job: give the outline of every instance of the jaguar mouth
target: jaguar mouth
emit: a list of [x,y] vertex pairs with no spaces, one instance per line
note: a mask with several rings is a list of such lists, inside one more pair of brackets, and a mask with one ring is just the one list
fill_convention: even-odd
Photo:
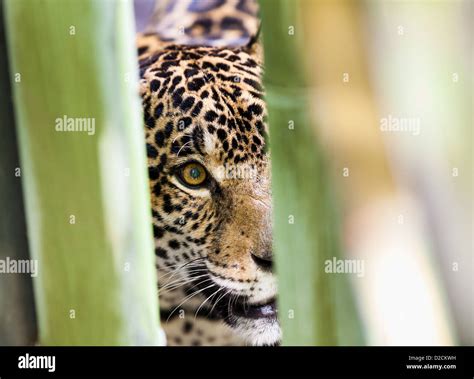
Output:
[[[251,297],[244,295],[241,290],[235,292],[226,286],[223,286],[213,280],[213,285],[211,289],[200,282],[195,283],[195,287],[202,291],[203,296],[210,298],[209,304],[210,310],[207,316],[216,319],[220,319],[232,329],[247,343],[256,346],[274,346],[279,344],[281,339],[281,330],[278,319],[277,301],[275,296],[268,297],[262,301],[257,301],[251,302]],[[226,295],[216,296],[212,293],[224,292]]]
[[215,304],[214,309],[219,316],[228,322],[232,323],[232,320],[240,319],[257,320],[272,322],[277,319],[277,311],[276,299],[272,298],[264,302],[254,303],[250,303],[246,297],[231,295],[226,295],[225,297],[221,298],[217,304]]
[[278,346],[281,340],[281,329],[279,325],[277,314],[277,310],[275,297],[262,303],[249,303],[246,301],[230,301],[227,307],[221,310],[220,314],[224,321],[232,328],[248,343],[255,346]]
[[216,288],[217,287],[224,292],[229,290],[214,282],[216,287],[210,288],[201,281],[194,286],[201,290],[204,296],[211,298],[211,313],[229,322],[231,319],[242,318],[252,320],[259,320],[272,322],[277,319],[277,311],[276,298],[273,297],[260,302],[250,302],[248,297],[227,292],[224,296],[217,296],[215,297],[211,294],[217,293]]
[[277,311],[276,302],[274,298],[269,301],[264,303],[256,304],[251,304],[243,302],[239,302],[235,303],[231,306],[231,313],[236,316],[241,317],[253,319],[275,319],[277,316]]

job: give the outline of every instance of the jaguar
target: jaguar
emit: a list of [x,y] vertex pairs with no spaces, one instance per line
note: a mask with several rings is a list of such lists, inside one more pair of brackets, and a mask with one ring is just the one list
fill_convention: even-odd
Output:
[[278,345],[281,338],[276,306],[277,284],[273,269],[271,177],[266,108],[262,83],[263,63],[259,34],[258,6],[255,0],[158,1],[147,29],[136,37],[140,74],[140,93],[142,98],[155,247],[161,320],[169,345]]

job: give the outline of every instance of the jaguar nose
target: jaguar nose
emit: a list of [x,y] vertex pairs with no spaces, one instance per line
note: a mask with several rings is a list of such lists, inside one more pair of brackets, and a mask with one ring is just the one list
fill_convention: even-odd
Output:
[[269,252],[265,252],[260,254],[254,253],[256,252],[251,252],[251,257],[257,266],[261,269],[265,271],[272,271],[273,267],[273,255],[271,251]]

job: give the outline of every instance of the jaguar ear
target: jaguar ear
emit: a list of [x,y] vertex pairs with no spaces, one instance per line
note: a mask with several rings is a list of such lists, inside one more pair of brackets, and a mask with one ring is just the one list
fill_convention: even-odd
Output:
[[247,44],[244,49],[247,52],[255,59],[260,62],[264,61],[263,60],[263,50],[262,45],[260,39],[262,27],[262,22],[260,22],[256,33],[252,36]]

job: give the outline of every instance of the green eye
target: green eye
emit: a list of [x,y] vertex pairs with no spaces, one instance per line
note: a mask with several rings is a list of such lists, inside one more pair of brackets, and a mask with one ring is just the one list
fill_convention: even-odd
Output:
[[189,163],[183,166],[180,170],[180,176],[185,184],[192,186],[198,186],[204,183],[207,177],[206,169],[199,163],[193,162],[194,163]]

